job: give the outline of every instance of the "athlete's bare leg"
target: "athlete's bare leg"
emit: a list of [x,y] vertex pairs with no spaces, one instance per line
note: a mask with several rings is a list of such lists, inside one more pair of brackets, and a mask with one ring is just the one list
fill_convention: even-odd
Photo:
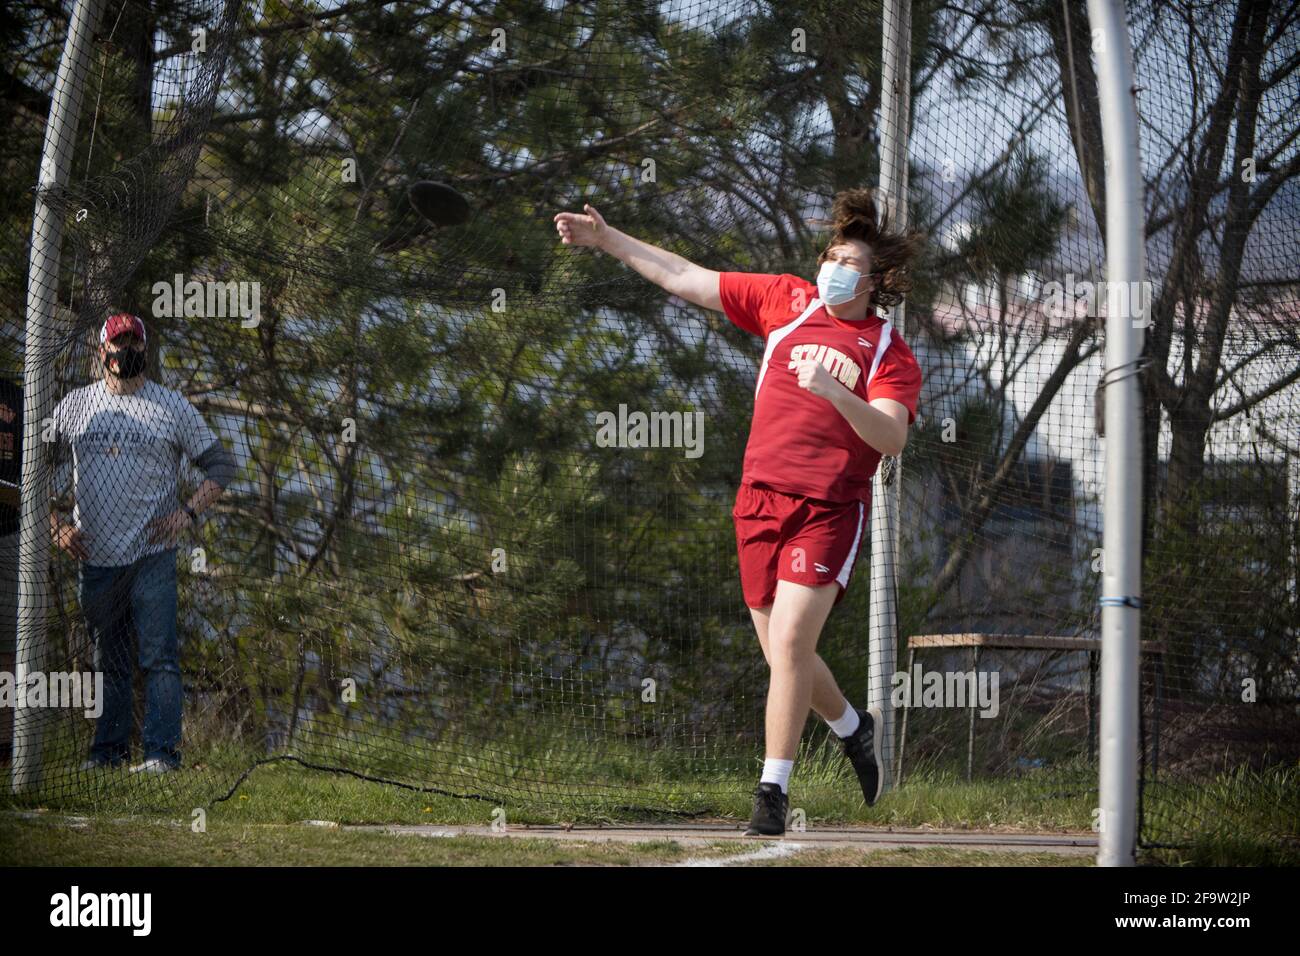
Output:
[[[813,689],[810,708],[825,720],[836,720],[843,716],[845,697],[838,685],[829,667],[819,655],[815,655]],[[762,608],[750,608],[751,614],[764,656],[770,665],[770,657],[768,649],[768,631],[772,605]]]
[[766,709],[765,756],[771,759],[795,760],[799,741],[810,707],[824,718],[833,720],[843,716],[844,698],[828,667],[816,652],[817,641],[839,590],[836,584],[814,588],[779,579],[774,603],[767,608],[751,609],[756,630],[771,673]]

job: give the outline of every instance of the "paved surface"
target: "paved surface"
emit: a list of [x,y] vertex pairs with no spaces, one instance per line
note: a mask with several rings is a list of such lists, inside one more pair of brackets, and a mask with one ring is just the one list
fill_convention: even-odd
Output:
[[1041,833],[892,828],[808,827],[802,831],[789,831],[783,839],[744,837],[742,826],[722,824],[666,824],[662,825],[610,826],[511,825],[499,830],[486,826],[434,825],[389,825],[349,826],[342,829],[366,830],[425,837],[475,836],[544,838],[593,842],[607,841],[632,842],[670,840],[690,845],[733,841],[757,848],[767,844],[796,843],[798,850],[848,848],[875,849],[896,849],[906,847],[931,847],[1008,852],[1031,852],[1089,856],[1097,853],[1097,837],[1089,833]]

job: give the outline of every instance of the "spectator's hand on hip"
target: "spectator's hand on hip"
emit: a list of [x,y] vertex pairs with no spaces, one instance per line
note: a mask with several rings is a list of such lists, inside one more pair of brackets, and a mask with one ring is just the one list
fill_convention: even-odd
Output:
[[169,547],[175,545],[181,534],[191,526],[191,521],[187,512],[182,509],[177,509],[167,515],[153,520],[146,526],[151,544],[164,543]]
[[86,536],[82,531],[71,524],[60,522],[55,534],[55,541],[57,546],[78,560],[84,561],[90,556],[86,543]]

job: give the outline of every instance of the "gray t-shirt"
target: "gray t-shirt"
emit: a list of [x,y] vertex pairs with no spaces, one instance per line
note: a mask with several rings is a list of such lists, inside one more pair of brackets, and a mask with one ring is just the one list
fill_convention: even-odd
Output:
[[112,394],[101,380],[67,394],[57,405],[53,414],[58,439],[70,443],[73,453],[74,524],[84,533],[89,556],[85,563],[98,566],[123,566],[170,547],[165,541],[150,545],[146,524],[178,508],[178,480],[182,454],[193,460],[217,440],[198,410],[180,394],[149,380],[132,395]]

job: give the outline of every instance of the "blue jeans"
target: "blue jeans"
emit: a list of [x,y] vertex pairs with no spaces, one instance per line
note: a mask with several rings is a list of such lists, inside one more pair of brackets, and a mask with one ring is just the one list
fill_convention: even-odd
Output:
[[79,576],[81,605],[95,650],[95,669],[104,675],[103,709],[97,723],[91,758],[116,763],[129,760],[133,707],[132,623],[139,642],[139,664],[145,676],[145,711],[142,740],[145,759],[160,758],[177,767],[180,762],[182,691],[177,632],[176,550],[171,549],[141,558],[130,566],[112,567],[82,565]]

